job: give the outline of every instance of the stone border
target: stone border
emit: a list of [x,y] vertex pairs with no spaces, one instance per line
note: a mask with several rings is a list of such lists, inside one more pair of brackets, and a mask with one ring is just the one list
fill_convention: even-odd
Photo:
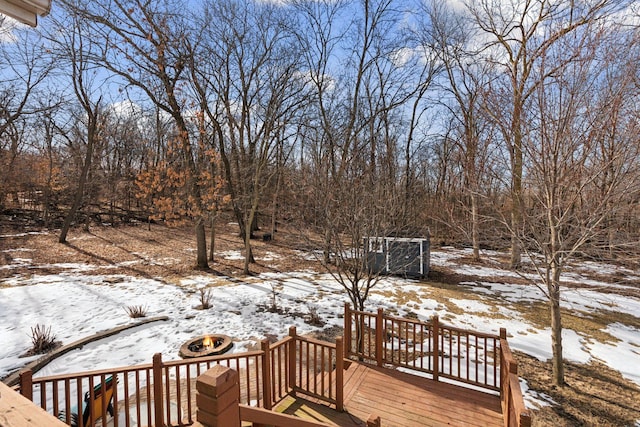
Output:
[[95,341],[117,334],[125,330],[133,328],[157,321],[165,321],[170,318],[167,316],[157,316],[159,317],[148,318],[133,324],[124,325],[112,328],[81,339],[64,346],[58,348],[44,355],[36,360],[26,364],[25,366],[3,378],[2,382],[11,387],[16,386],[19,382],[19,375],[22,370],[29,369],[36,372],[52,360],[78,348],[80,348],[89,343]]

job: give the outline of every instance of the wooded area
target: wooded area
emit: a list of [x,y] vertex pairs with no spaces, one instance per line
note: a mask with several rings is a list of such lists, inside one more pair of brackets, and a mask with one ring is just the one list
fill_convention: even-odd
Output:
[[[522,2],[403,2],[392,0],[188,1],[60,0],[36,30],[17,27],[0,17],[0,209],[18,222],[29,216],[41,226],[59,229],[62,244],[71,226],[156,221],[194,225],[197,244],[197,267],[206,269],[213,256],[216,217],[231,214],[245,240],[245,273],[250,272],[252,235],[258,224],[277,240],[277,223],[286,223],[324,237],[324,263],[339,263],[348,276],[337,275],[357,305],[375,281],[363,267],[360,243],[367,236],[433,237],[433,242],[469,245],[478,261],[481,248],[510,249],[510,268],[518,269],[525,254],[540,274],[539,285],[549,299],[557,354],[561,354],[559,298],[562,266],[578,256],[637,263],[640,232],[639,197],[640,14],[633,1],[601,0],[581,2],[533,0]],[[212,252],[207,253],[207,228]]]

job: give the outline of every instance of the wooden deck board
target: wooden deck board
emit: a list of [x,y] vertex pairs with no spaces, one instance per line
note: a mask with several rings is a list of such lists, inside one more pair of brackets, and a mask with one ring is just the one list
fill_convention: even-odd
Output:
[[44,410],[0,381],[0,426],[5,427],[45,426],[52,427],[69,427]]
[[413,427],[454,425],[465,426],[501,426],[503,422],[499,397],[494,395],[424,378],[394,370],[356,363],[352,363],[345,371],[344,386],[345,394],[345,413],[340,413],[314,400],[301,397],[287,397],[276,407],[278,411],[326,423],[332,426],[363,426],[371,415],[380,416],[383,427]]

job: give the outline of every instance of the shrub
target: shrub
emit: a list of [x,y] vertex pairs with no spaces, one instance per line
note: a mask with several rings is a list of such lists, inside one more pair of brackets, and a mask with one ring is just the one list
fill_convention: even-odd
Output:
[[31,354],[43,354],[49,352],[57,347],[56,338],[51,332],[51,326],[47,327],[44,325],[37,324],[36,327],[31,327],[31,332],[32,348],[30,351]]
[[271,299],[270,306],[267,310],[273,313],[279,313],[280,309],[278,305],[278,297],[279,295],[278,286],[272,283],[271,285],[270,283],[271,289]]
[[200,288],[199,293],[200,305],[195,308],[202,309],[202,310],[211,308],[212,306],[211,299],[212,301],[213,296],[212,292],[210,288]]
[[134,318],[139,318],[146,317],[147,313],[148,310],[146,306],[140,305],[131,305],[133,306],[129,306],[125,307],[125,310],[129,316],[129,317]]
[[317,307],[307,304],[308,312],[306,322],[309,324],[316,326],[320,326],[324,325],[324,323],[320,317]]

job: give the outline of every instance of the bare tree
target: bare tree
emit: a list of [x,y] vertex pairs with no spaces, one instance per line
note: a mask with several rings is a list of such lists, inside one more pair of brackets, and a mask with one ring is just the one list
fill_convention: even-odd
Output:
[[416,223],[412,227],[406,222],[403,185],[398,185],[397,177],[401,174],[397,148],[402,137],[412,140],[400,130],[405,125],[403,113],[408,103],[419,104],[431,78],[432,65],[425,62],[429,58],[417,43],[412,44],[402,30],[400,9],[393,1],[325,2],[296,2],[301,21],[298,37],[304,48],[304,59],[313,91],[302,137],[306,150],[302,155],[310,173],[305,180],[305,201],[314,207],[308,210],[323,241],[323,264],[343,287],[355,307],[362,310],[372,287],[378,282],[378,273],[367,265],[366,250],[363,246],[363,238],[405,233],[409,227],[416,232]]
[[485,41],[483,45],[486,60],[505,77],[503,81],[497,80],[492,83],[490,95],[487,99],[486,110],[500,130],[506,147],[510,155],[510,195],[511,267],[516,269],[520,266],[522,249],[517,234],[522,229],[523,201],[523,187],[522,183],[524,163],[523,149],[530,98],[547,78],[563,71],[564,63],[549,64],[546,75],[535,73],[536,66],[547,51],[582,27],[596,20],[610,9],[611,0],[600,0],[585,3],[563,2],[554,2],[546,0],[534,0],[500,3],[488,0],[478,0],[468,2],[468,9]]
[[203,24],[200,45],[194,47],[194,60],[191,64],[193,82],[199,97],[199,105],[207,115],[207,121],[216,137],[228,191],[245,246],[244,273],[249,274],[249,264],[254,261],[250,241],[260,205],[277,172],[278,154],[292,136],[293,120],[303,99],[304,81],[299,70],[298,48],[291,31],[292,24],[283,6],[229,0],[222,2],[209,3]]
[[[72,135],[65,135],[71,142],[77,142],[85,149],[77,181],[77,185],[71,206],[67,213],[59,235],[58,243],[66,243],[69,230],[83,201],[86,186],[91,168],[94,155],[94,150],[101,137],[101,121],[103,105],[102,98],[90,58],[96,46],[88,35],[81,19],[72,12],[74,8],[70,8],[67,15],[57,22],[53,28],[53,32],[48,38],[52,44],[52,48],[61,65],[69,68],[70,83],[79,106],[81,113],[76,115],[76,123],[82,124],[83,129]],[[79,141],[71,141],[72,137]]]
[[185,91],[189,50],[185,44],[189,37],[186,13],[188,7],[180,1],[165,0],[160,2],[142,3],[123,0],[108,1],[104,0],[76,9],[76,13],[84,17],[91,26],[92,35],[101,38],[103,51],[94,58],[95,62],[125,82],[126,87],[134,88],[145,94],[152,103],[171,117],[175,126],[175,138],[181,159],[189,215],[193,220],[197,244],[196,263],[198,268],[204,269],[208,268],[205,227],[208,216],[208,209],[203,202],[202,171],[196,160],[197,153],[189,131],[187,120],[190,99]]
[[482,109],[484,89],[491,77],[487,64],[480,60],[479,54],[469,42],[473,39],[472,30],[464,16],[437,2],[432,2],[429,10],[430,26],[438,57],[443,63],[447,78],[446,84],[442,89],[445,93],[449,93],[451,97],[444,97],[444,105],[451,120],[447,127],[448,137],[452,139],[459,151],[462,189],[466,196],[462,206],[470,211],[470,227],[460,225],[465,233],[470,236],[474,260],[480,261],[480,203],[487,186],[484,178],[489,162],[489,149],[492,143],[491,133]]
[[[523,211],[523,230],[518,235],[523,248],[527,250],[542,284],[541,288],[549,302],[553,357],[553,383],[560,386],[564,384],[564,372],[562,350],[561,293],[562,273],[566,266],[602,235],[608,233],[606,221],[631,199],[636,199],[640,193],[640,179],[637,161],[640,151],[637,141],[630,143],[627,138],[637,131],[635,123],[621,118],[621,109],[628,104],[629,95],[635,92],[632,71],[636,61],[617,63],[615,76],[606,75],[612,68],[597,52],[616,48],[606,42],[605,34],[612,30],[602,26],[591,25],[577,37],[563,40],[540,56],[536,72],[545,77],[531,95],[535,108],[531,110],[528,137],[523,139],[523,150],[528,159],[527,178],[527,209]],[[550,73],[557,70],[557,64],[563,64],[563,73]],[[571,55],[571,61],[566,60],[566,55]],[[626,58],[623,54],[615,58]]]
[[15,35],[8,28],[3,35],[5,26],[1,27],[0,38],[8,38],[0,42],[0,67],[2,71],[2,78],[0,82],[0,166],[0,210],[4,207],[5,198],[12,188],[17,190],[16,186],[11,184],[14,180],[16,173],[15,162],[20,157],[26,143],[23,137],[24,126],[29,117],[44,111],[37,101],[39,88],[43,85],[52,68],[51,58],[44,51],[40,34],[31,29],[27,34],[14,29]]

